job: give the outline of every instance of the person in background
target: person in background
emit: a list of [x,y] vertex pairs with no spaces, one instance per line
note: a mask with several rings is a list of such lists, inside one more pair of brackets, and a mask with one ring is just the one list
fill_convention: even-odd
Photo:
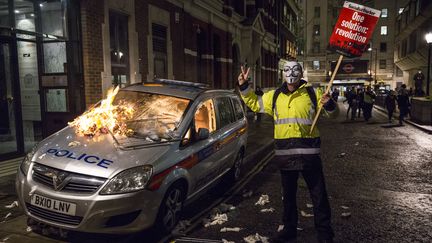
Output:
[[284,81],[281,87],[266,92],[261,96],[257,96],[246,81],[250,69],[245,70],[242,66],[242,72],[237,78],[243,101],[255,112],[264,112],[272,116],[274,120],[274,135],[275,155],[272,162],[278,165],[281,175],[283,203],[283,217],[284,229],[274,238],[270,242],[276,243],[294,241],[297,236],[298,213],[296,196],[300,172],[308,187],[313,204],[315,227],[318,234],[318,242],[333,242],[334,233],[331,224],[331,210],[327,194],[320,154],[320,136],[317,127],[310,131],[318,105],[322,106],[327,116],[336,117],[338,112],[337,104],[328,94],[324,94],[319,90],[315,90],[303,78],[303,69],[297,61],[287,61],[284,65],[282,70]]
[[397,101],[399,110],[399,125],[403,125],[403,121],[405,116],[409,113],[410,104],[408,90],[407,92],[406,85],[404,84],[402,84],[397,97]]
[[367,86],[367,88],[363,95],[363,115],[365,119],[365,121],[369,121],[369,120],[372,116],[372,111],[376,96],[374,91],[372,90],[370,86]]
[[333,100],[336,102],[338,102],[339,90],[336,88],[335,88],[332,93],[331,95]]
[[362,117],[361,116],[361,112],[363,109],[364,101],[363,97],[364,99],[364,93],[363,89],[360,89],[360,87],[357,91],[357,102],[358,106],[357,104],[358,112],[358,118]]
[[392,121],[393,113],[396,108],[397,97],[396,96],[396,92],[391,90],[387,95],[385,99],[385,106],[387,110],[388,116],[388,122],[391,123],[392,123]]
[[358,101],[357,94],[353,86],[352,88],[348,88],[347,92],[345,94],[346,100],[343,101],[343,103],[348,102],[348,107],[346,115],[346,119],[348,119],[350,111],[351,111],[351,120],[355,120],[356,115],[357,113]]

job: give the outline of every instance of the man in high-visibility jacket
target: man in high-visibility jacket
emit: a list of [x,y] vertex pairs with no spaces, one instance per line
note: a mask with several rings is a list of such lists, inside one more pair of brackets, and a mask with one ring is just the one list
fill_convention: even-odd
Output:
[[326,114],[336,116],[338,112],[337,104],[332,100],[328,94],[323,95],[320,89],[315,90],[302,79],[303,72],[299,62],[289,61],[284,64],[283,71],[284,81],[282,87],[266,92],[261,96],[257,96],[246,81],[250,70],[243,69],[238,78],[240,92],[245,103],[252,111],[266,113],[274,117],[275,157],[273,161],[278,164],[281,174],[284,211],[283,216],[284,230],[274,238],[272,242],[289,242],[296,239],[297,231],[298,212],[296,202],[297,182],[300,171],[308,186],[313,204],[314,218],[319,242],[333,242],[334,234],[331,225],[331,211],[328,200],[320,156],[320,137],[317,127],[310,134],[310,130],[317,108],[317,100],[322,104]]

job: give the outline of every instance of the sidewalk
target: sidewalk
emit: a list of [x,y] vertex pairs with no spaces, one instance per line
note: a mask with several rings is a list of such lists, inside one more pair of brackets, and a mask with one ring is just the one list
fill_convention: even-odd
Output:
[[[410,120],[405,118],[404,121],[405,122],[427,133],[432,134],[432,125],[422,125]],[[376,105],[374,105],[374,108],[386,114],[387,114],[387,110],[383,107]],[[399,112],[397,111],[395,111],[393,115],[393,116],[398,122],[399,116]]]

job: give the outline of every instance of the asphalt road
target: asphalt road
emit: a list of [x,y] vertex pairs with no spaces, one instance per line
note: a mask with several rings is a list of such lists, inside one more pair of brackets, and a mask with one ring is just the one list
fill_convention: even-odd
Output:
[[[369,124],[361,120],[349,121],[345,119],[344,108],[340,103],[341,115],[335,120],[322,119],[319,124],[322,140],[322,156],[332,211],[336,242],[432,242],[432,136],[408,125],[400,127],[387,124],[385,115],[375,111]],[[243,238],[258,234],[267,237],[275,235],[281,222],[280,176],[276,167],[271,162],[237,193],[233,194],[226,203],[235,207],[228,212],[228,221],[220,225],[204,226],[204,222],[199,223],[184,236],[177,237],[176,242],[220,242],[224,239],[236,242],[245,242]],[[14,182],[12,176],[0,179],[0,223],[9,212],[13,214],[0,224],[0,242],[35,242],[34,233],[27,233],[27,238],[18,236],[26,231],[22,216],[17,208],[9,209],[3,208],[16,200],[10,184]],[[300,179],[298,195],[299,213],[303,211],[299,218],[299,227],[298,242],[316,242],[312,211],[308,206],[310,199],[304,182]],[[210,204],[226,191],[226,187],[222,184],[189,208],[185,215],[186,220]],[[108,242],[124,241],[130,238],[129,242],[153,242],[158,239],[150,232],[124,237],[112,237]],[[270,202],[263,206],[255,205],[262,194],[268,195]],[[238,232],[219,232],[224,227],[238,227],[242,229]],[[84,242],[92,242],[93,235],[75,239]],[[45,237],[39,238],[41,242],[65,242]],[[4,231],[6,226],[17,225],[14,231]],[[260,212],[260,209],[274,208],[273,212]],[[342,213],[349,213],[350,217],[342,217]],[[269,134],[271,129],[266,128]]]
[[[432,136],[408,125],[400,126],[386,123],[385,115],[374,110],[372,120],[367,123],[361,119],[349,122],[345,117],[345,107],[340,103],[341,113],[336,120],[321,119],[319,126],[322,138],[322,156],[333,217],[333,224],[336,242],[421,242],[428,243],[432,241]],[[206,227],[202,224],[186,236],[178,238],[176,242],[208,242],[226,240],[243,243],[245,237],[258,234],[265,237],[274,237],[281,222],[280,176],[277,168],[270,163],[246,186],[245,190],[254,192],[250,198],[239,194],[227,202],[237,208],[228,213],[228,220],[225,224]],[[298,192],[299,222],[298,242],[317,242],[313,222],[312,210],[308,207],[311,202],[304,180],[299,180],[300,188]],[[268,195],[270,202],[264,206],[254,205],[264,193]],[[220,232],[225,227],[231,228],[236,227],[242,228],[239,232]],[[274,212],[262,213],[260,209],[274,208]]]

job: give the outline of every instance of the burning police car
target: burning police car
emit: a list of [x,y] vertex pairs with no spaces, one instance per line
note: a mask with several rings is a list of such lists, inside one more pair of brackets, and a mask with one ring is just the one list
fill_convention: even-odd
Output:
[[238,179],[239,177],[247,139],[247,122],[239,97],[231,91],[209,89],[199,84],[169,80],[156,80],[151,83],[132,85],[123,89],[109,93],[107,98],[72,122],[68,126],[39,143],[24,159],[17,174],[16,187],[20,202],[29,218],[34,221],[68,230],[101,233],[127,233],[141,230],[155,225],[160,231],[168,232],[172,230],[178,221],[178,214],[184,204],[191,201],[221,178]]

